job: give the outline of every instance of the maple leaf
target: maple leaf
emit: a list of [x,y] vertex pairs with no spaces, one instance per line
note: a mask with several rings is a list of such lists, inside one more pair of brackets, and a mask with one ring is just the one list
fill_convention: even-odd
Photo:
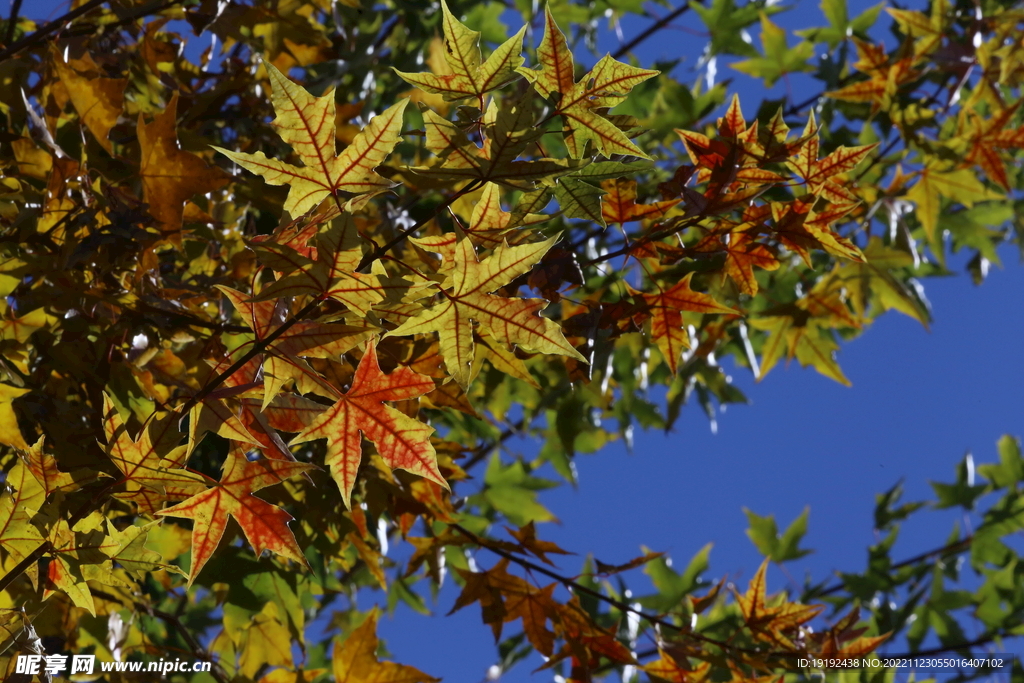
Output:
[[19,388],[8,384],[0,383],[0,443],[23,450],[28,450],[29,446],[25,440],[19,428],[16,415],[12,407],[12,401],[30,392],[30,388]]
[[398,336],[437,332],[442,356],[449,373],[464,389],[469,385],[474,354],[473,327],[474,320],[497,340],[509,344],[516,344],[531,352],[558,354],[585,360],[565,339],[557,323],[538,314],[548,303],[542,299],[506,298],[491,293],[529,271],[555,243],[557,236],[541,242],[511,247],[502,245],[481,263],[469,238],[458,239],[453,256],[454,267],[439,287],[442,299],[409,318],[384,336]]
[[5,314],[5,318],[0,320],[0,341],[7,340],[13,340],[24,344],[35,331],[46,326],[52,319],[41,307],[17,317],[9,308],[6,303],[0,300],[0,313]]
[[753,328],[771,333],[762,350],[762,358],[758,380],[762,380],[784,354],[787,359],[796,358],[803,366],[812,365],[819,373],[849,387],[852,383],[845,376],[835,358],[835,353],[838,346],[831,332],[822,322],[809,317],[804,309],[792,315],[767,316],[750,320],[750,324]]
[[835,204],[851,204],[860,201],[845,186],[842,181],[841,174],[851,171],[866,158],[869,152],[877,147],[877,143],[869,145],[854,147],[841,146],[822,159],[818,159],[819,148],[818,129],[812,112],[801,138],[804,142],[796,149],[796,153],[792,159],[787,161],[787,165],[804,179],[810,192],[815,196],[822,197]]
[[731,229],[726,236],[714,234],[708,236],[692,247],[696,252],[726,252],[726,260],[722,275],[723,280],[727,277],[732,279],[739,287],[740,291],[751,296],[756,295],[759,289],[754,270],[758,268],[771,271],[779,268],[780,264],[770,247],[757,241],[753,223],[745,223]]
[[299,433],[311,422],[313,418],[325,409],[324,405],[295,394],[282,394],[277,396],[263,409],[262,399],[244,398],[240,400],[239,422],[243,425],[248,435],[268,458],[294,460],[294,456],[278,432]]
[[481,64],[480,33],[469,29],[452,14],[444,0],[442,0],[442,24],[444,48],[444,59],[450,73],[445,74],[423,73],[408,73],[393,69],[403,79],[425,91],[441,95],[445,101],[454,101],[475,96],[482,103],[484,94],[508,84],[519,77],[516,71],[524,62],[520,52],[526,26],[502,44]]
[[592,618],[581,606],[578,595],[574,597],[565,605],[555,603],[556,616],[553,620],[556,625],[556,633],[566,640],[563,650],[549,661],[546,666],[553,664],[571,653],[574,658],[583,655],[588,661],[580,662],[587,668],[597,664],[597,660],[602,656],[620,664],[637,664],[629,649],[619,642],[614,633],[596,624]]
[[334,680],[338,683],[437,683],[440,679],[431,677],[413,667],[391,662],[382,662],[377,659],[378,639],[376,633],[378,612],[375,607],[367,616],[366,620],[343,641],[337,639],[334,644],[332,662]]
[[362,456],[360,433],[373,443],[384,462],[393,469],[402,469],[435,482],[447,489],[447,484],[437,468],[435,451],[430,442],[431,427],[402,413],[383,402],[411,399],[432,391],[435,387],[433,380],[406,367],[400,367],[387,376],[381,372],[377,358],[376,344],[371,341],[358,365],[349,390],[331,406],[315,417],[291,443],[295,444],[325,438],[329,441],[325,460],[340,490],[346,507],[351,507],[350,499]]
[[788,202],[774,202],[769,206],[774,222],[770,227],[783,244],[798,254],[810,268],[811,262],[810,249],[819,248],[831,254],[857,262],[864,262],[864,255],[854,243],[835,232],[831,225],[849,214],[854,208],[853,204],[829,205],[821,211],[815,210],[816,197],[809,196]]
[[119,547],[116,541],[107,538],[101,527],[102,514],[96,512],[81,520],[71,528],[65,519],[59,519],[50,530],[47,540],[51,548],[52,558],[47,569],[47,586],[43,597],[47,597],[55,590],[63,591],[75,605],[85,609],[95,616],[95,603],[87,581],[91,580],[113,585],[120,583],[111,574],[112,566],[109,560],[109,553],[116,551]]
[[[304,364],[297,360],[297,356],[320,358],[339,357],[367,339],[377,328],[358,327],[341,324],[327,324],[302,321],[292,325],[277,338],[266,350],[263,371],[264,386],[263,407],[264,410],[278,394],[283,386],[293,375],[291,368],[296,367],[301,371]],[[257,340],[266,339],[284,321],[276,319],[275,312],[279,309],[276,301],[249,301],[247,296],[227,286],[217,285],[218,289],[230,300],[244,322],[255,334]]]
[[226,528],[229,515],[236,520],[258,557],[265,550],[306,565],[305,559],[288,525],[293,518],[281,508],[270,504],[253,495],[257,491],[281,482],[293,476],[317,468],[312,464],[266,459],[248,461],[242,449],[233,447],[224,463],[221,479],[210,488],[176,505],[157,511],[158,515],[193,519],[195,523],[192,534],[192,558],[188,581],[190,587],[220,543]]
[[501,209],[499,186],[493,183],[485,183],[479,197],[473,208],[468,226],[464,230],[470,237],[475,245],[489,249],[496,249],[504,242],[514,245],[529,234],[528,230],[512,233],[515,228],[523,228],[549,220],[549,216],[531,213],[514,214]]
[[283,140],[291,146],[303,165],[299,167],[277,159],[268,158],[262,151],[252,154],[233,152],[218,147],[214,148],[248,170],[262,176],[268,184],[291,186],[283,209],[294,217],[307,212],[329,196],[334,196],[339,203],[343,192],[354,196],[345,205],[351,210],[375,195],[395,185],[374,172],[400,140],[403,112],[409,100],[402,100],[372,119],[339,156],[336,151],[334,127],[336,108],[333,88],[320,97],[315,97],[288,78],[269,62],[264,62],[272,83],[272,100],[277,116],[272,123]]
[[309,250],[315,258],[312,262],[297,252],[290,255],[296,271],[265,287],[255,298],[260,301],[300,295],[326,296],[341,303],[364,319],[373,306],[387,297],[400,300],[407,294],[416,291],[417,285],[407,279],[389,276],[377,260],[373,262],[370,273],[355,272],[364,256],[357,228],[349,215],[345,214],[334,219],[328,229],[316,235],[316,248]]
[[884,244],[879,236],[872,236],[864,252],[866,263],[845,263],[834,272],[839,286],[845,289],[855,313],[860,317],[865,317],[869,304],[883,310],[897,310],[915,319],[928,328],[930,316],[926,301],[919,294],[914,292],[893,275],[891,271],[914,266],[914,255]]
[[651,335],[673,373],[677,370],[679,358],[684,350],[690,347],[689,337],[683,325],[682,311],[689,311],[699,313],[740,315],[738,311],[718,303],[709,295],[694,291],[689,287],[694,273],[690,272],[676,284],[665,288],[655,282],[656,292],[646,293],[628,288],[634,297],[638,297],[643,302],[644,310],[652,316]]
[[71,474],[60,471],[57,465],[56,458],[44,452],[44,437],[40,436],[36,443],[26,450],[20,453],[22,460],[27,468],[43,491],[44,496],[48,496],[56,490],[72,491],[79,486]]
[[946,15],[950,8],[948,2],[937,2],[932,4],[930,16],[922,12],[890,8],[885,8],[887,13],[896,19],[901,29],[907,34],[916,38],[914,49],[915,56],[922,56],[931,53],[941,44],[944,30],[947,20]]
[[422,112],[426,131],[426,148],[436,156],[431,165],[410,167],[414,173],[450,180],[473,180],[500,183],[516,189],[531,190],[537,182],[573,171],[576,165],[560,160],[545,158],[526,160],[515,159],[527,146],[541,137],[543,131],[537,128],[528,116],[532,111],[527,100],[499,110],[495,107],[490,108],[484,117],[485,147],[477,147],[458,126],[428,109]]
[[711,671],[711,666],[709,662],[703,662],[694,669],[683,659],[684,664],[682,666],[667,650],[658,647],[659,659],[642,666],[643,670],[656,680],[671,683],[701,683],[707,680]]
[[9,472],[5,480],[6,486],[0,489],[0,569],[7,570],[35,551],[44,540],[38,529],[31,521],[42,499],[26,479],[27,468],[20,474],[13,470]]
[[54,43],[51,47],[52,62],[69,96],[83,123],[107,152],[112,153],[113,147],[108,135],[121,113],[124,100],[124,90],[129,80],[103,77],[100,69],[90,54],[86,53],[80,58],[65,61]]
[[887,106],[900,87],[917,79],[920,73],[913,68],[914,59],[912,55],[890,62],[884,46],[872,44],[853,36],[859,58],[852,67],[869,75],[867,80],[859,81],[843,87],[838,90],[825,93],[828,97],[844,101],[870,103],[874,112]]
[[456,569],[464,580],[465,585],[449,615],[475,602],[480,603],[484,623],[490,625],[497,641],[500,637],[504,624],[522,618],[523,630],[534,647],[543,655],[550,657],[553,652],[555,635],[547,626],[547,621],[556,617],[557,605],[553,599],[554,583],[540,589],[521,578],[507,572],[509,560],[504,559],[486,572],[474,572]]
[[145,512],[152,512],[159,506],[168,489],[190,491],[202,483],[202,475],[182,469],[187,449],[181,445],[161,456],[154,444],[147,423],[135,440],[130,436],[115,406],[108,396],[104,393],[103,418],[103,429],[107,441],[106,450],[107,456],[121,472],[126,491],[114,496],[133,501]]
[[532,83],[541,96],[554,99],[557,108],[554,113],[563,117],[565,141],[572,158],[583,158],[587,141],[592,141],[597,151],[607,158],[616,153],[649,159],[612,120],[606,117],[605,110],[623,102],[633,87],[657,75],[658,71],[641,69],[619,62],[607,54],[576,84],[574,72],[574,60],[564,35],[556,24],[550,8],[545,8],[545,33],[536,53],[541,65],[539,71],[520,66],[518,71]]
[[555,543],[538,539],[536,535],[535,523],[531,520],[529,523],[517,530],[506,527],[507,532],[516,539],[522,551],[532,554],[548,565],[555,566],[545,554],[550,553],[566,555],[571,553],[562,549]]
[[176,92],[162,113],[156,115],[150,123],[144,123],[141,113],[138,120],[137,133],[141,152],[140,177],[142,181],[144,201],[148,204],[149,213],[157,220],[162,233],[172,235],[175,241],[180,242],[184,202],[194,196],[215,190],[227,183],[228,177],[218,168],[209,166],[198,156],[180,149],[176,131],[176,117],[178,96]]
[[742,595],[737,594],[736,598],[748,627],[753,631],[755,637],[792,650],[795,646],[785,633],[794,631],[797,627],[813,618],[825,608],[821,605],[804,605],[783,600],[777,604],[769,606],[766,594],[766,572],[769,560],[766,558],[749,584],[746,593]]
[[1010,191],[1010,183],[1005,164],[998,151],[1024,147],[1024,126],[1016,128],[1006,128],[1020,107],[1021,101],[997,111],[989,120],[984,120],[973,110],[968,112],[970,148],[965,160],[980,166],[988,178],[1002,187],[1006,191]]
[[109,552],[110,559],[138,579],[144,579],[147,573],[160,569],[180,574],[184,573],[177,566],[163,563],[161,554],[146,547],[149,531],[157,527],[161,522],[152,522],[144,526],[130,525],[119,531],[108,518],[107,523],[107,537],[115,548]]
[[252,679],[263,666],[291,666],[293,662],[291,647],[291,635],[279,616],[277,604],[269,601],[246,627],[243,632],[242,654],[240,658],[240,667],[242,674]]
[[906,198],[916,204],[918,218],[930,242],[937,240],[940,211],[944,197],[969,208],[979,201],[1002,198],[999,194],[987,189],[971,169],[941,170],[941,162],[929,159],[920,173],[919,179],[906,194]]
[[623,178],[605,180],[600,184],[606,193],[602,199],[601,207],[604,220],[608,223],[616,223],[623,224],[627,222],[657,219],[664,217],[669,209],[680,202],[681,198],[671,199],[654,202],[650,204],[636,204],[637,184],[635,180]]
[[814,53],[814,44],[808,41],[802,41],[793,48],[787,46],[786,31],[771,21],[766,14],[761,13],[761,39],[764,55],[732,64],[732,68],[755,77],[764,79],[766,87],[772,87],[777,80],[789,73],[813,71],[813,67],[807,61]]

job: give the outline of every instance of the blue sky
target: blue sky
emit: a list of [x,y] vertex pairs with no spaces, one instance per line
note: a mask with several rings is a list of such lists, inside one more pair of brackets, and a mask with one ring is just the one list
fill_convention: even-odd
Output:
[[[853,387],[845,388],[808,369],[778,367],[759,385],[742,368],[732,372],[734,380],[753,402],[720,415],[715,435],[698,406],[687,406],[673,433],[638,433],[633,456],[616,443],[594,456],[578,457],[579,489],[561,488],[541,498],[561,522],[541,527],[542,536],[582,555],[559,563],[566,573],[576,573],[587,551],[608,563],[621,563],[639,554],[641,545],[668,553],[682,566],[705,544],[713,541],[711,577],[727,575],[743,586],[761,561],[746,535],[745,506],[762,515],[774,514],[783,527],[809,505],[811,512],[806,545],[817,552],[787,567],[793,580],[801,581],[807,571],[820,581],[836,570],[862,571],[871,534],[874,495],[905,479],[907,500],[930,499],[929,480],[949,481],[964,451],[973,450],[977,463],[995,460],[995,442],[1002,433],[1024,434],[1024,278],[1018,256],[1007,249],[1002,253],[1005,269],[994,268],[987,282],[976,288],[965,275],[925,281],[935,320],[931,332],[895,312],[882,318],[860,338],[844,346],[838,358]],[[480,682],[496,657],[492,639],[475,605],[446,618],[457,591],[449,580],[433,608],[438,616],[425,619],[400,606],[393,618],[382,618],[379,629],[395,659],[451,682]],[[931,511],[905,527],[893,556],[905,558],[943,543],[958,516]],[[668,30],[636,52],[642,64],[685,55],[684,69],[694,65],[703,40],[684,31]],[[732,77],[751,114],[762,97],[784,95],[787,85],[781,82],[771,92],[719,64],[719,78]],[[803,0],[792,10],[772,18],[790,29],[825,23],[816,4]],[[503,683],[550,680],[550,673],[530,674],[532,660],[502,676]],[[41,18],[51,14],[56,2],[29,0],[26,10]],[[784,588],[790,579],[773,567],[769,576],[771,589]],[[622,26],[626,40],[648,24],[638,18]],[[807,80],[793,79],[788,83],[798,101],[814,92],[801,90]],[[700,31],[700,21],[691,11],[675,24]],[[602,49],[614,50],[618,40],[610,33],[602,37]],[[476,561],[489,568],[497,559],[482,551]],[[870,3],[851,3],[851,15]],[[380,594],[365,594],[365,609]]]

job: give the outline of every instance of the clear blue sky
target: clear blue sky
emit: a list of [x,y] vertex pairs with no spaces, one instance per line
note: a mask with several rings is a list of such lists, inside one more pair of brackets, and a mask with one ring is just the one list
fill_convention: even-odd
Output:
[[[904,478],[908,500],[931,498],[930,480],[951,481],[955,465],[969,448],[978,462],[995,460],[994,443],[1002,433],[1024,434],[1024,276],[1017,254],[1004,250],[1005,269],[994,268],[986,284],[975,288],[966,275],[925,282],[936,320],[930,333],[908,318],[892,313],[882,318],[860,338],[843,347],[838,359],[854,387],[846,388],[798,366],[776,369],[758,386],[745,369],[733,372],[734,380],[753,402],[721,414],[717,436],[697,406],[687,406],[673,434],[638,433],[632,457],[619,444],[578,460],[579,490],[563,488],[541,498],[562,522],[541,527],[542,536],[582,555],[590,551],[605,562],[620,563],[639,554],[641,545],[670,553],[681,566],[706,543],[713,542],[711,576],[728,575],[744,586],[761,559],[745,534],[744,506],[760,514],[774,514],[783,527],[810,505],[810,527],[804,544],[817,552],[788,568],[798,582],[808,571],[819,581],[835,570],[862,571],[870,542],[874,496]],[[482,626],[477,605],[445,618],[458,592],[449,580],[433,608],[438,616],[425,618],[399,606],[393,619],[381,619],[380,634],[397,660],[454,683],[481,682],[496,656],[489,628]],[[894,557],[906,557],[943,544],[957,515],[928,513],[923,522],[905,525]],[[642,63],[685,55],[684,69],[693,64],[704,41],[685,32],[670,29],[638,51]],[[752,111],[763,96],[786,94],[785,82],[769,92],[719,63],[719,78],[730,77]],[[784,27],[796,28],[825,23],[815,3],[803,0],[794,9],[773,18]],[[550,680],[550,673],[529,674],[540,660],[530,660],[500,678],[505,683]],[[29,0],[26,10],[43,18],[58,4],[52,0]],[[771,589],[784,588],[787,578],[774,567],[769,574]],[[637,19],[622,25],[626,40],[647,25]],[[559,563],[566,574],[578,573],[582,556]],[[699,19],[689,12],[676,25],[701,30]],[[789,83],[797,100],[807,96],[800,78]],[[483,551],[476,557],[481,566],[490,567],[496,559]],[[601,48],[613,51],[618,40],[609,33]],[[381,595],[366,593],[364,608]],[[869,3],[852,2],[851,15]]]

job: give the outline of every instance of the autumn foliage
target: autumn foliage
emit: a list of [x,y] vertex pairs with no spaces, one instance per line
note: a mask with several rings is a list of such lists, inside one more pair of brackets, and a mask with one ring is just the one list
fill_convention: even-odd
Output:
[[[642,3],[553,3],[536,15],[494,3],[204,2],[87,2],[50,25],[12,16],[0,59],[0,410],[0,671],[13,682],[18,654],[92,653],[104,661],[190,656],[213,666],[194,681],[433,681],[431,675],[378,657],[377,615],[355,599],[428,610],[423,595],[454,579],[462,590],[451,610],[477,609],[498,643],[502,671],[536,651],[537,665],[579,682],[610,673],[676,683],[798,676],[797,657],[866,655],[895,637],[916,649],[932,629],[945,651],[966,652],[1020,628],[1020,569],[948,604],[974,606],[984,635],[970,642],[943,605],[941,560],[967,551],[979,576],[1015,567],[1016,553],[1000,540],[1019,529],[1020,446],[1006,436],[983,484],[959,482],[938,492],[940,506],[971,506],[983,493],[1000,493],[989,524],[913,561],[891,562],[885,541],[873,548],[869,572],[795,596],[768,592],[767,565],[799,557],[799,527],[780,535],[773,520],[752,516],[751,536],[767,559],[745,587],[706,580],[707,548],[680,574],[656,551],[620,564],[565,559],[566,551],[541,537],[550,515],[536,491],[575,480],[574,457],[643,428],[671,429],[685,403],[697,401],[713,420],[717,405],[744,401],[719,364],[726,355],[761,379],[781,362],[796,361],[846,385],[836,351],[889,310],[930,323],[921,278],[944,273],[948,252],[969,249],[977,281],[1019,231],[1024,12],[1007,2],[932,1],[927,8],[874,10],[851,19],[842,0],[822,4],[830,25],[788,34],[770,19],[778,5],[715,0],[691,5],[710,52],[766,84],[818,69],[805,101],[743,102],[723,83],[682,83],[670,63],[642,69],[628,53],[690,7],[668,10],[618,55],[591,56],[585,47],[605,9],[616,20]],[[875,527],[889,534],[915,509],[894,490],[880,498]],[[655,592],[630,603],[623,589],[642,568]],[[528,458],[505,450],[520,437],[541,437],[540,453]],[[646,397],[651,383],[668,387],[664,406]],[[759,25],[761,51],[738,36]],[[407,550],[399,562],[386,556],[389,540]],[[883,41],[873,27],[890,21],[893,34]],[[309,624],[334,611],[328,629]],[[506,32],[509,14],[526,25]]]

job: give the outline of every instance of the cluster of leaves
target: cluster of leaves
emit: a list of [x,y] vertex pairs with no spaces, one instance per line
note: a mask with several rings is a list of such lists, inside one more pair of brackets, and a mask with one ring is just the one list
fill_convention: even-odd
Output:
[[[700,583],[707,552],[679,576],[655,553],[620,566],[597,564],[576,581],[552,571],[548,554],[563,551],[537,537],[535,523],[553,519],[535,493],[558,483],[537,476],[543,466],[574,483],[574,458],[643,427],[670,428],[693,393],[713,420],[716,403],[744,401],[718,362],[726,355],[761,378],[786,357],[846,384],[834,352],[879,315],[893,309],[928,324],[928,308],[916,277],[944,273],[947,250],[970,249],[979,279],[1002,242],[1019,238],[1013,194],[1020,186],[1022,13],[1000,3],[933,2],[927,12],[893,10],[894,46],[875,45],[866,33],[879,12],[849,21],[843,2],[826,2],[830,27],[806,31],[793,49],[763,3],[694,5],[709,31],[708,57],[743,55],[736,68],[767,82],[806,70],[819,43],[821,94],[804,103],[766,103],[754,114],[725,93],[605,56],[586,69],[571,44],[593,38],[598,16],[643,10],[634,2],[556,3],[526,20],[541,38],[523,55],[529,25],[508,38],[500,3],[424,9],[419,3],[301,2],[247,5],[234,2],[88,2],[47,26],[12,15],[0,59],[0,439],[5,488],[0,497],[0,671],[12,677],[15,657],[26,652],[92,652],[105,660],[187,654],[213,662],[217,681],[432,680],[416,670],[376,660],[375,614],[357,609],[356,594],[371,587],[425,611],[416,583],[438,588],[448,568],[464,589],[455,609],[478,602],[497,639],[508,622],[521,620],[523,633],[501,643],[505,667],[532,649],[574,681],[615,667],[667,681],[754,677],[788,666],[778,655],[867,653],[906,624],[919,598],[920,573],[880,574],[843,584],[844,615],[822,630],[807,627],[821,608],[766,594],[764,566],[743,595]],[[1016,575],[999,575],[977,602],[992,638],[1013,628]],[[998,539],[1016,529],[1009,492],[985,542],[969,541],[979,573],[1010,565]],[[907,615],[861,622],[858,602],[912,582]],[[645,564],[660,592],[638,610],[607,579]],[[930,623],[948,648],[965,648],[935,602],[908,637],[917,645]],[[797,541],[762,520],[755,533],[774,560],[789,560]],[[519,434],[544,439],[536,459],[501,452]],[[1016,493],[1019,454],[990,479]],[[332,672],[327,638],[307,625],[334,609]],[[736,37],[760,19],[764,54]],[[402,567],[385,555],[395,537],[414,549]],[[484,572],[472,562],[472,549],[486,549],[502,559]],[[669,387],[665,410],[644,395],[651,382]],[[214,45],[191,58],[186,31]],[[637,652],[639,630],[655,638],[656,650]],[[685,7],[654,21],[647,37],[683,13]],[[504,521],[516,526],[509,541],[490,535]],[[975,496],[970,485],[940,495]]]

